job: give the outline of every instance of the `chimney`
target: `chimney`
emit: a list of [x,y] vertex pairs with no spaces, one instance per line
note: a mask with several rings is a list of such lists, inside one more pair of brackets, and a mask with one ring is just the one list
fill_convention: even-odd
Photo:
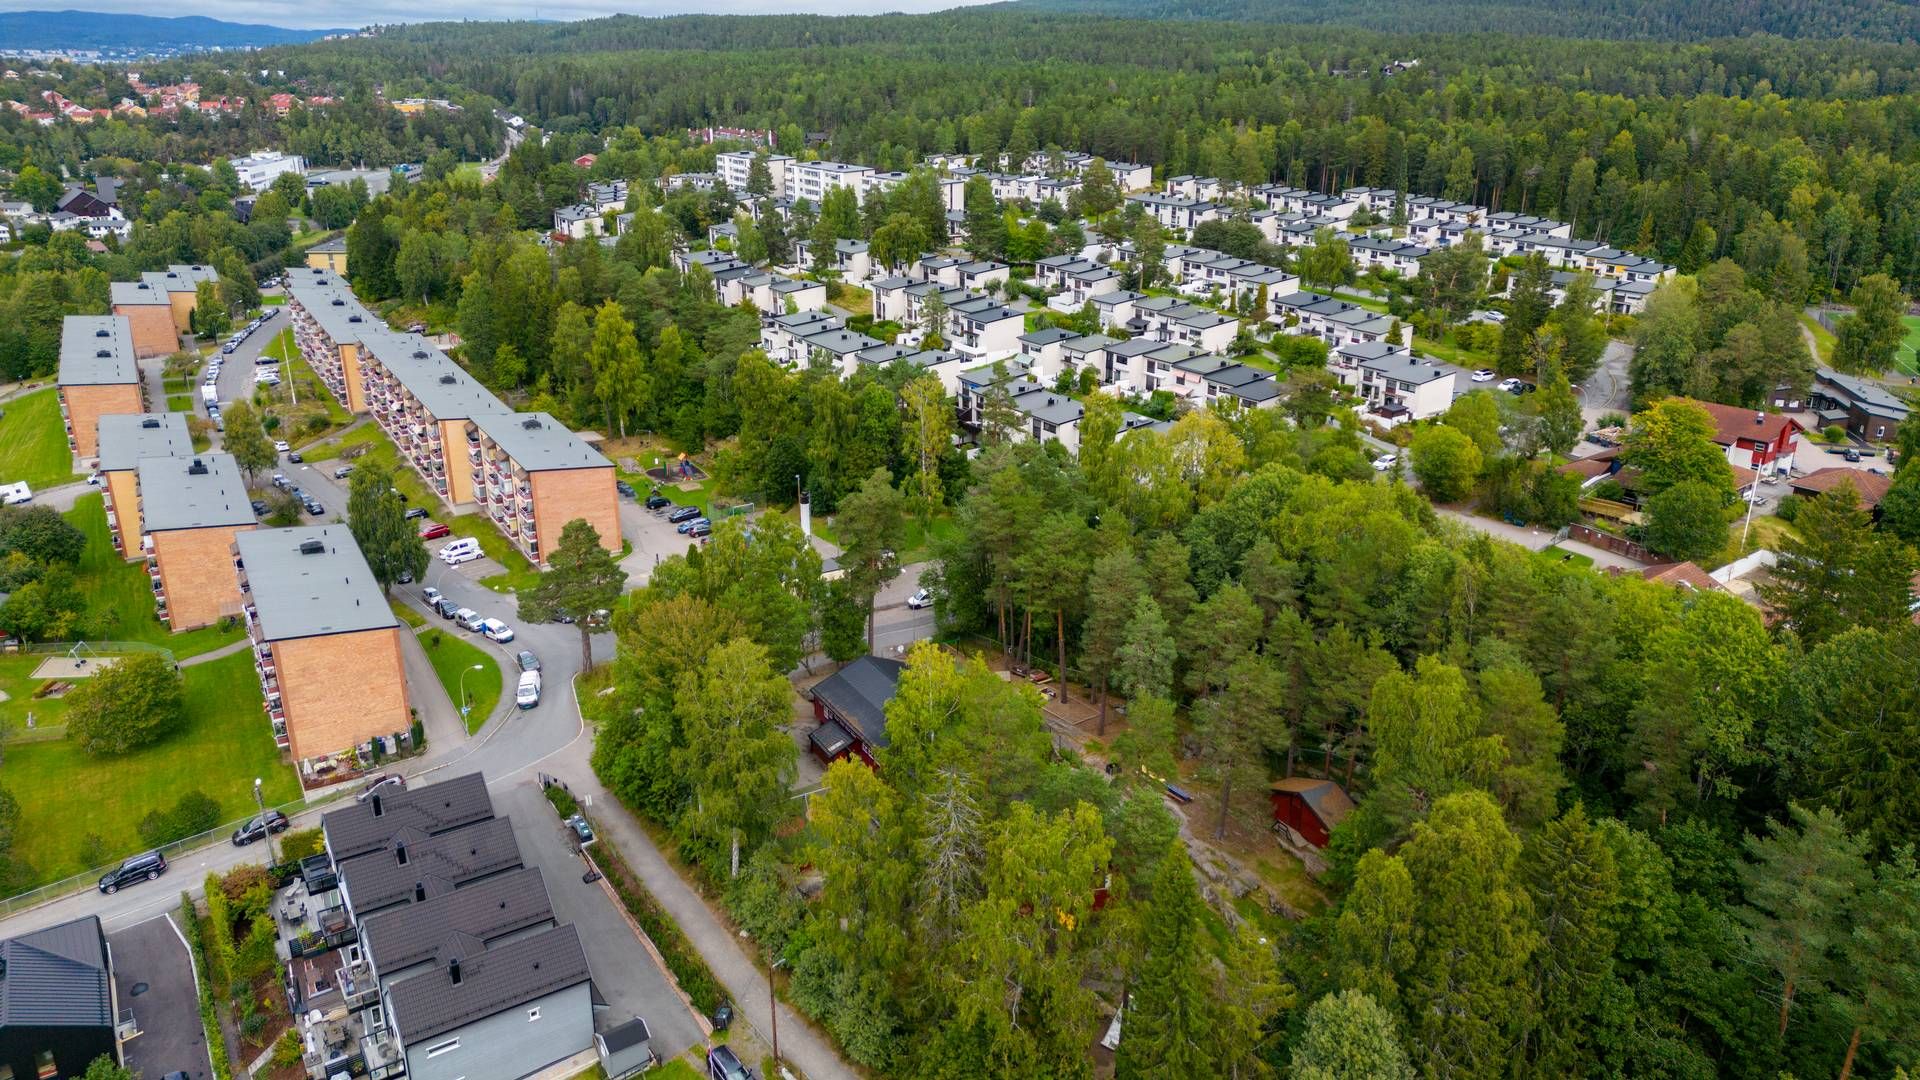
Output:
[[395,844],[395,849],[398,865],[404,866],[408,864],[408,856],[405,842],[402,841]]
[[417,903],[426,901],[426,893],[423,882],[417,881],[413,889],[414,901]]
[[381,795],[376,792],[370,799],[372,815],[377,818],[383,815],[383,811],[382,800]]
[[457,957],[449,961],[448,970],[449,975],[452,985],[456,986],[460,985],[462,980],[460,962]]
[[1755,414],[1755,419],[1754,421],[1756,425],[1764,425],[1766,417],[1764,410],[1757,410]]

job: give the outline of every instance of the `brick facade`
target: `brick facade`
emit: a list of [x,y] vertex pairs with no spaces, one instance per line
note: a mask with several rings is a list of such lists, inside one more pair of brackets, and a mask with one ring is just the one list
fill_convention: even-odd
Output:
[[272,645],[286,717],[291,757],[296,761],[348,749],[373,737],[408,731],[412,724],[397,627],[277,641]]
[[185,333],[190,329],[192,313],[197,305],[197,291],[192,289],[181,291],[169,291],[168,296],[173,320],[177,333]]
[[157,304],[122,304],[113,306],[113,314],[127,318],[131,328],[136,358],[146,358],[170,355],[179,348],[179,334],[169,306]]
[[532,473],[530,479],[534,500],[536,533],[543,567],[548,554],[559,542],[564,525],[577,518],[585,520],[597,530],[603,547],[617,553],[622,547],[614,469],[609,467],[562,470],[544,470]]
[[116,541],[124,558],[133,559],[141,557],[138,541],[140,517],[137,472],[132,468],[103,473],[104,487],[112,503],[110,511],[115,528]]
[[361,370],[361,350],[358,342],[344,342],[337,346],[349,412],[364,413],[368,408]]
[[211,625],[223,616],[240,614],[242,597],[233,562],[232,547],[235,535],[254,526],[216,526],[204,528],[161,531],[152,534],[163,590],[167,598],[171,631],[180,632]]
[[329,270],[344,277],[347,270],[347,254],[343,251],[331,252],[309,250],[306,255],[306,265],[311,268]]
[[62,386],[60,390],[71,428],[74,452],[83,458],[94,458],[98,452],[98,417],[112,413],[139,413],[145,411],[139,384],[127,384]]
[[472,475],[473,466],[470,459],[466,431],[469,421],[465,419],[438,422],[442,444],[447,455],[447,470],[448,490],[445,500],[454,507],[473,502],[477,498],[476,485]]

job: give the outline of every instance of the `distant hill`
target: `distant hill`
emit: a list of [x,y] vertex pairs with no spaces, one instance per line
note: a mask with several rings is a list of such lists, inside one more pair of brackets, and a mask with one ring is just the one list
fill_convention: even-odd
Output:
[[1384,31],[1422,33],[1491,32],[1583,38],[1667,40],[1696,40],[1764,33],[1788,38],[1819,39],[1851,38],[1894,43],[1920,43],[1920,7],[1908,0],[1602,0],[1568,3],[1563,0],[1019,0],[1011,6],[1029,10],[1095,14],[1116,17],[1344,25]]
[[216,47],[233,48],[304,43],[345,31],[322,29],[306,30],[256,24],[243,24],[196,16],[174,18],[67,10],[0,12],[0,54],[10,49],[156,49],[175,50]]

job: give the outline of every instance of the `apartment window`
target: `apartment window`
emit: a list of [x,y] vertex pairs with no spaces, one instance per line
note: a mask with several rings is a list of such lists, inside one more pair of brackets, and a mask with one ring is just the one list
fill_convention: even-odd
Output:
[[540,1020],[541,1016],[541,1011],[539,1007],[533,1007],[528,1009],[528,1018],[529,1022],[536,1022]]
[[457,1050],[460,1045],[460,1040],[455,1038],[427,1048],[424,1055],[430,1059]]

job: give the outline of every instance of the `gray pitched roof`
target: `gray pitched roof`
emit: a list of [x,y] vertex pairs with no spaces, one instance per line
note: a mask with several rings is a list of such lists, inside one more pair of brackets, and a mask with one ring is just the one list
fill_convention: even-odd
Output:
[[70,315],[63,319],[59,358],[58,381],[60,386],[137,384],[139,380],[130,323],[125,316],[92,316]]
[[816,685],[812,691],[813,696],[829,705],[835,713],[856,725],[859,737],[869,746],[884,747],[888,745],[885,723],[885,706],[895,693],[904,663],[886,658],[862,656]]
[[510,818],[493,818],[432,836],[416,829],[397,832],[384,847],[338,862],[338,874],[357,917],[416,898],[422,890],[426,899],[449,893],[461,886],[522,865]]
[[449,939],[458,934],[484,943],[555,922],[550,898],[539,869],[530,867],[503,874],[427,900],[371,915],[360,923],[360,939],[377,971],[385,978],[414,964],[444,958],[457,945]]
[[408,828],[432,835],[493,817],[493,809],[482,773],[473,773],[406,790],[388,784],[365,800],[322,815],[322,824],[328,850],[335,860],[344,860],[382,847],[393,835]]
[[141,459],[190,456],[194,452],[184,412],[159,413],[105,414],[99,417],[98,450],[98,468],[103,471],[133,470]]
[[397,627],[397,622],[359,546],[345,524],[246,531],[237,537],[237,546],[246,571],[250,596],[266,640],[271,641]]
[[0,1029],[15,1027],[112,1027],[114,1023],[106,946],[100,920],[94,916],[86,917],[0,941]]
[[137,465],[143,532],[152,532],[234,525],[252,525],[255,520],[238,464],[230,454],[215,452],[184,458],[146,458]]
[[460,980],[456,985],[448,966],[426,971],[394,983],[387,997],[400,1036],[412,1045],[455,1029],[590,980],[591,974],[576,928],[567,924],[460,959]]

